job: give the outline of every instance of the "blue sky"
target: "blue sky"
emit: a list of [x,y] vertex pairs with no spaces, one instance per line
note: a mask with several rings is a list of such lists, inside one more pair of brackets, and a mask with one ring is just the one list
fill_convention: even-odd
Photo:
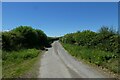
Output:
[[115,29],[117,29],[118,25],[118,3],[112,2],[73,2],[68,2],[64,3],[60,2],[38,2],[3,2],[2,5],[2,22],[3,22],[2,26],[3,30],[10,30],[18,26],[23,25],[27,26],[31,26],[34,28],[43,30],[48,36],[61,36],[67,33],[75,32],[79,30],[81,31],[83,30],[87,30],[98,31],[102,25],[109,26],[114,26]]

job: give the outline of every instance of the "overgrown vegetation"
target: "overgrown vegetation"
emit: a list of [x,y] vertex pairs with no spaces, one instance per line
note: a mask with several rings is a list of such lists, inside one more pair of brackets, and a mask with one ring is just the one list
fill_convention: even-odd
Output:
[[119,66],[118,63],[119,56],[120,50],[118,48],[120,45],[120,43],[117,41],[120,41],[119,36],[120,38],[120,35],[114,30],[110,28],[106,27],[103,26],[99,31],[100,32],[95,32],[88,30],[87,30],[80,32],[80,31],[73,33],[67,34],[59,40],[63,43],[63,45],[65,48],[66,49],[74,56],[78,58],[84,59],[99,66],[102,66],[107,68],[116,73],[119,71],[120,72],[119,68],[117,67]]
[[46,34],[42,31],[37,29],[34,29],[30,27],[26,26],[21,26],[19,27],[18,27],[8,32],[3,32],[2,35],[2,39],[3,47],[2,45],[3,50],[10,50],[8,51],[13,50],[17,50],[21,48],[32,48],[36,47],[37,49],[37,47],[42,48],[47,45],[48,41],[47,43],[47,38]]
[[25,74],[28,70],[30,70],[35,62],[38,55],[41,54],[41,51],[36,49],[23,49],[25,50],[15,51],[9,52],[3,51],[2,55],[3,53],[2,62],[2,67],[3,65],[2,70],[3,71],[2,74],[3,78],[10,78],[15,77],[13,78],[17,77],[16,78],[21,76]]

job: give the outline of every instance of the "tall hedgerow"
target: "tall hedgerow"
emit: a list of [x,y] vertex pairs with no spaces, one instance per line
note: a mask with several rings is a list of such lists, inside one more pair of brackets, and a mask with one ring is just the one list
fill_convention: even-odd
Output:
[[22,48],[35,48],[33,47],[43,48],[47,43],[47,35],[41,30],[31,28],[33,27],[25,26],[20,26],[8,32],[3,32],[2,35],[2,46],[3,50],[16,50]]
[[62,37],[61,41],[64,43],[68,43],[77,45],[82,46],[86,46],[92,48],[96,48],[101,50],[113,52],[118,53],[120,53],[119,49],[118,48],[120,44],[120,43],[117,42],[120,41],[119,36],[120,38],[120,35],[116,33],[118,32],[114,30],[114,29],[106,27],[107,26],[103,26],[103,28],[102,26],[100,30],[99,28],[99,32],[94,32],[89,30],[85,30],[81,32],[80,31],[78,32],[67,34],[63,37]]

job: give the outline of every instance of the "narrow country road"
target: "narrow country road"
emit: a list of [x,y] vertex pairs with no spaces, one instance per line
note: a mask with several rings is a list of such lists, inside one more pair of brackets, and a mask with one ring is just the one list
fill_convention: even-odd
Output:
[[76,60],[69,54],[67,52],[58,41],[55,41],[52,45],[52,47],[47,49],[49,50],[45,52],[47,53],[45,53],[43,54],[41,60],[40,65],[38,78],[109,78],[109,76],[105,75],[97,70],[91,67],[90,66]]

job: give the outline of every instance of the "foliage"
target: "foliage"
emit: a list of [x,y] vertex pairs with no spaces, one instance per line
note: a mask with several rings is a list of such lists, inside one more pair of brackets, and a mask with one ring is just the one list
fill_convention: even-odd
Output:
[[42,48],[48,43],[46,34],[42,31],[37,29],[34,29],[28,26],[22,26],[18,27],[8,32],[3,32],[2,35],[2,44],[3,42],[2,47],[4,50],[16,50],[22,48],[32,48],[37,47]]
[[119,47],[120,43],[118,43],[119,39],[118,41],[119,38],[117,37],[120,37],[120,35],[118,35],[116,31],[111,28],[109,28],[104,26],[98,31],[100,32],[95,32],[88,30],[87,30],[80,32],[79,30],[79,32],[67,34],[60,39],[63,43],[75,44],[81,46],[86,46],[90,48],[96,48],[100,50],[113,52],[118,53],[120,53],[119,49],[118,51],[118,45]]

